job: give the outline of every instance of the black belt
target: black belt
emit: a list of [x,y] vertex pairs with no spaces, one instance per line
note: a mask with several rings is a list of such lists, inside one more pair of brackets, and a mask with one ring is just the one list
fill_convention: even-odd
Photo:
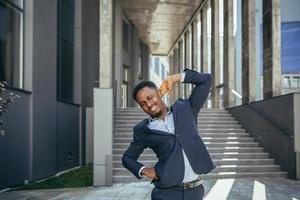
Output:
[[195,180],[190,182],[184,183],[183,183],[180,185],[173,186],[165,188],[156,187],[159,189],[164,189],[162,190],[166,189],[179,188],[187,189],[191,189],[201,185],[203,182],[203,180],[199,177]]
[[191,189],[201,185],[203,182],[203,180],[199,177],[195,180],[190,182],[184,183],[181,185],[184,189]]

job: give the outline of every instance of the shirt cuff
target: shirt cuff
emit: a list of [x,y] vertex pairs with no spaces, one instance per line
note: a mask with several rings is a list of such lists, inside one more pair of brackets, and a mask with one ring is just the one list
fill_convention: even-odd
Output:
[[146,168],[146,166],[144,166],[140,168],[138,175],[142,178],[145,176],[141,175],[142,170]]
[[184,72],[182,72],[181,75],[181,80],[180,80],[182,84],[184,81],[186,73]]

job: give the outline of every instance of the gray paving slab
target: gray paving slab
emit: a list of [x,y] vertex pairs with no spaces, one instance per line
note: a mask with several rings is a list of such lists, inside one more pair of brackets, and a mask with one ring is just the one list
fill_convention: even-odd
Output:
[[[287,179],[218,179],[214,180],[204,180],[205,194],[204,200],[300,200],[300,181],[296,181]],[[0,194],[0,200],[45,200],[43,199],[51,200],[131,200],[151,200],[151,192],[154,186],[148,182],[133,182],[135,183],[115,184],[111,187],[99,187],[75,188],[58,189],[40,190],[18,191],[11,191]]]

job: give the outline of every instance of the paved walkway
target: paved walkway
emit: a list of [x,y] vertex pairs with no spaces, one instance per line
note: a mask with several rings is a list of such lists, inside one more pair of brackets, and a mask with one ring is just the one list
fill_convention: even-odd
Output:
[[[218,180],[205,180],[204,185],[206,192],[204,200],[226,200],[224,199],[233,200],[300,200],[300,181],[294,181],[287,179],[222,179]],[[121,184],[116,184],[111,187],[93,187],[74,189],[59,189],[43,190],[21,191],[8,192],[0,194],[0,200],[38,200],[42,199],[57,200],[67,199],[70,200],[151,200],[151,191],[154,186],[147,182],[135,182],[137,183]]]

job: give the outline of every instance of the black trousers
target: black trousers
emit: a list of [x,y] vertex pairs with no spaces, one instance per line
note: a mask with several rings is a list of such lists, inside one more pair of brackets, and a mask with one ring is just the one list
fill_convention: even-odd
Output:
[[155,187],[152,191],[151,195],[151,199],[154,200],[202,200],[205,192],[204,189],[203,185],[202,184],[192,189],[184,189],[180,187],[176,187],[165,189],[160,189]]

